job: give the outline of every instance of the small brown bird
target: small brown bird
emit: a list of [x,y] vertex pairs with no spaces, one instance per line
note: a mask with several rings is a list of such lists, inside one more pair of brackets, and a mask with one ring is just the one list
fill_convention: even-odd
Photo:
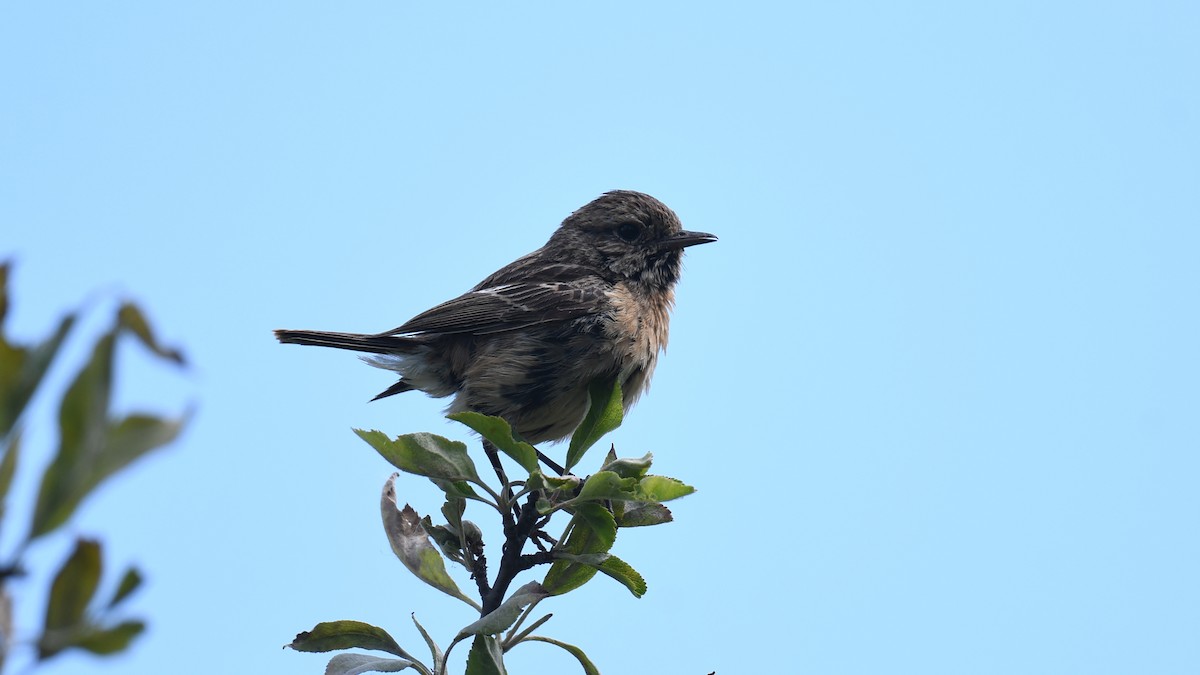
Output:
[[589,383],[598,378],[619,377],[626,411],[647,388],[659,354],[667,345],[669,317],[685,247],[716,241],[712,234],[683,230],[675,213],[652,196],[632,191],[610,191],[568,216],[543,247],[503,267],[464,294],[420,314],[395,329],[377,335],[297,330],[275,330],[279,342],[332,347],[372,353],[365,362],[400,374],[401,379],[378,395],[376,399],[415,389],[435,397],[455,396],[448,412],[470,410],[506,419],[518,434],[531,444],[568,438],[587,412]]

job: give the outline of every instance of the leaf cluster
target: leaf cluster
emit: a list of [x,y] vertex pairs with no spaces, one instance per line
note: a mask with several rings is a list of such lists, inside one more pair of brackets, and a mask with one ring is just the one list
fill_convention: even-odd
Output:
[[[379,431],[354,431],[399,471],[428,478],[444,495],[441,524],[397,501],[394,473],[384,485],[381,506],[383,525],[391,547],[406,569],[420,580],[479,611],[481,619],[461,629],[444,651],[412,617],[431,654],[427,664],[403,649],[384,629],[354,621],[326,622],[298,635],[288,646],[299,651],[323,652],[354,648],[386,652],[389,658],[350,653],[334,656],[327,665],[326,675],[348,675],[370,672],[394,672],[410,668],[424,675],[446,675],[448,655],[458,643],[471,638],[466,675],[504,674],[503,655],[520,643],[541,642],[558,646],[574,656],[588,675],[600,672],[579,647],[532,633],[552,617],[547,614],[523,627],[543,598],[565,594],[582,586],[600,573],[618,582],[638,598],[647,591],[647,583],[630,564],[610,553],[620,528],[659,525],[673,520],[666,502],[692,493],[695,489],[673,478],[649,474],[653,457],[619,458],[612,447],[595,473],[584,478],[543,473],[537,449],[520,439],[504,419],[465,411],[449,416],[481,435],[499,483],[494,486],[482,478],[464,443],[424,432],[391,437]],[[591,383],[589,411],[568,446],[565,468],[571,470],[602,437],[620,425],[623,408],[619,383],[610,380]],[[489,579],[486,549],[479,526],[464,518],[468,502],[476,502],[498,513],[506,536],[496,574]],[[464,593],[446,571],[446,559],[467,569],[475,583],[479,602]],[[510,583],[520,574],[544,564],[549,567],[540,581],[529,581],[509,594]],[[497,455],[502,453],[520,467],[522,478],[509,481]],[[558,513],[568,516],[560,534],[554,538],[545,531]],[[523,552],[529,542],[538,549],[533,553]]]
[[[55,455],[42,474],[27,533],[0,572],[0,603],[9,607],[11,579],[23,575],[22,558],[27,548],[64,525],[96,487],[137,459],[175,439],[185,425],[187,415],[171,418],[138,413],[117,417],[110,412],[118,339],[129,335],[156,357],[176,365],[184,365],[182,353],[159,342],[142,311],[132,303],[123,303],[117,311],[112,326],[95,341],[87,360],[63,394],[58,407],[59,442]],[[75,647],[101,656],[122,651],[146,628],[141,620],[112,618],[114,611],[141,585],[142,575],[135,566],[123,570],[115,591],[105,601],[96,598],[102,575],[102,544],[95,539],[80,538],[52,580],[41,633],[34,640],[38,662]],[[79,318],[75,311],[66,314],[47,338],[33,344],[21,344],[9,339],[4,328],[9,303],[8,286],[11,264],[0,264],[0,453],[0,525],[7,525],[3,508],[21,456],[22,422],[29,405]],[[7,620],[0,623],[0,670],[14,640],[12,627]]]

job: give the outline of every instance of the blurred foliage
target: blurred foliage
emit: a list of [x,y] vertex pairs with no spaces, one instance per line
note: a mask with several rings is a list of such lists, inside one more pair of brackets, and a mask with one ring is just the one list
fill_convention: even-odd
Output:
[[[141,310],[130,302],[120,305],[111,328],[97,339],[84,366],[73,379],[58,403],[59,443],[55,455],[43,471],[28,533],[0,571],[0,672],[16,644],[35,644],[37,663],[70,649],[80,649],[100,656],[123,651],[146,627],[141,620],[116,618],[117,611],[142,583],[142,575],[134,566],[125,569],[111,598],[96,599],[103,572],[103,545],[96,539],[80,538],[54,576],[47,598],[44,623],[38,635],[18,640],[14,634],[10,589],[15,578],[24,575],[23,557],[29,546],[64,525],[99,484],[143,455],[176,439],[187,417],[165,418],[143,414],[113,416],[111,409],[116,344],[119,338],[132,337],[157,357],[176,365],[184,365],[182,354],[159,343]],[[10,263],[0,264],[0,453],[0,517],[20,458],[23,416],[78,318],[74,311],[66,314],[47,338],[35,344],[20,344],[10,339],[5,328],[9,299]],[[9,526],[8,520],[0,518],[0,526]]]
[[[382,652],[390,656],[345,653],[334,656],[326,665],[325,675],[343,675],[411,669],[423,675],[447,675],[448,656],[458,643],[470,639],[466,675],[499,675],[505,673],[504,654],[521,643],[540,642],[560,647],[577,659],[586,675],[598,675],[599,671],[580,647],[532,633],[550,619],[548,613],[522,628],[540,601],[576,590],[600,573],[620,583],[637,598],[647,591],[647,583],[632,566],[610,553],[620,528],[664,524],[673,519],[664,502],[688,495],[695,489],[675,479],[649,474],[652,457],[618,458],[612,447],[594,474],[584,478],[543,474],[537,449],[516,437],[506,420],[466,411],[449,416],[480,434],[491,447],[485,449],[511,458],[526,475],[517,481],[507,481],[496,453],[492,458],[499,485],[495,487],[481,478],[465,444],[426,432],[390,437],[380,431],[354,431],[398,470],[427,478],[445,494],[441,525],[407,505],[400,507],[395,493],[396,472],[386,481],[380,503],[384,530],[393,550],[408,571],[422,581],[478,611],[481,619],[461,629],[444,650],[416,623],[431,655],[426,662],[411,655],[384,629],[357,621],[326,622],[298,635],[288,646],[304,652],[325,652],[357,648]],[[592,383],[589,411],[570,441],[566,465],[569,470],[606,434],[620,425],[623,407],[620,386],[610,381]],[[464,518],[469,500],[486,506],[500,517],[505,535],[495,579],[489,583],[487,556],[479,526]],[[447,573],[445,559],[466,568],[477,587],[479,602],[467,596]],[[516,576],[544,564],[549,568],[541,581],[531,581],[507,593]],[[545,533],[553,517],[560,512],[570,516],[557,539]],[[538,550],[524,554],[529,542]]]

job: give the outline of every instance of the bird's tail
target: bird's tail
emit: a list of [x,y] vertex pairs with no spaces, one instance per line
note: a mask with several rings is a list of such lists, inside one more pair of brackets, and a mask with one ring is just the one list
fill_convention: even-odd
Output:
[[275,330],[275,335],[281,343],[329,347],[377,354],[402,353],[412,350],[412,339],[395,336],[300,330]]

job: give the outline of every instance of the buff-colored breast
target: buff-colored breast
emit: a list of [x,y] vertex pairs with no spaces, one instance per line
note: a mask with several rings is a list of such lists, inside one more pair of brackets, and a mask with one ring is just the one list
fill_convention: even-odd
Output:
[[674,299],[673,289],[657,295],[641,292],[625,284],[619,283],[608,294],[613,310],[613,319],[607,334],[614,340],[614,356],[621,364],[620,374],[626,411],[647,390],[657,362],[658,354],[666,348],[669,335],[669,317]]

